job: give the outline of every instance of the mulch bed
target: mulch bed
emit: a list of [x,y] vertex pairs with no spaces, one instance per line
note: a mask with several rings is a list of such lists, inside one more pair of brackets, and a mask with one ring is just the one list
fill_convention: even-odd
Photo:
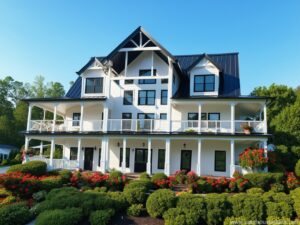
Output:
[[110,224],[113,225],[164,225],[164,221],[162,219],[158,219],[152,218],[148,216],[149,217],[140,217],[124,216],[120,215],[122,216],[117,216],[112,220]]

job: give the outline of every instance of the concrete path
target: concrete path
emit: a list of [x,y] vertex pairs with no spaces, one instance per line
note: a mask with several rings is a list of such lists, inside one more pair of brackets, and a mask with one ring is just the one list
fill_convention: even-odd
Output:
[[1,165],[0,170],[0,174],[6,173],[7,169],[8,171],[9,166],[6,166],[2,167]]
[[35,220],[34,220],[29,223],[25,225],[34,225],[35,224]]

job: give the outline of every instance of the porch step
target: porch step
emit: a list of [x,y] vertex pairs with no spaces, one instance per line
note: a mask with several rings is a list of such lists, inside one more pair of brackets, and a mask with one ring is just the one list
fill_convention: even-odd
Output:
[[187,184],[179,184],[175,185],[172,189],[176,192],[182,192],[190,190],[189,189]]
[[127,179],[131,180],[135,180],[139,179],[140,175],[139,173],[127,173],[126,175]]

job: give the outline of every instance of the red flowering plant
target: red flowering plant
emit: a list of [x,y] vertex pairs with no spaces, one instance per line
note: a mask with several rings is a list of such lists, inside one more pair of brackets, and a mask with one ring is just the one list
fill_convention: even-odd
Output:
[[179,170],[175,172],[175,176],[176,180],[179,184],[185,184],[185,183],[187,179],[187,171],[185,170]]
[[289,172],[286,174],[287,178],[286,183],[289,190],[292,190],[296,188],[300,187],[300,182],[297,178],[293,172]]
[[79,187],[81,182],[81,172],[79,171],[74,171],[71,176],[70,181],[72,186],[77,187]]
[[188,184],[192,184],[196,182],[197,181],[199,177],[198,176],[194,171],[191,171],[187,173],[187,182]]
[[249,188],[250,188],[250,184],[249,180],[243,177],[242,174],[237,171],[235,171],[233,175],[233,178],[230,178],[228,187],[231,192],[242,192]]
[[176,178],[175,176],[170,176],[166,178],[157,179],[153,182],[156,187],[159,188],[170,188],[174,187],[177,183]]
[[244,168],[253,169],[261,169],[267,166],[268,160],[268,159],[264,154],[264,149],[260,148],[260,149],[247,148],[239,155],[239,159],[240,165],[241,166]]

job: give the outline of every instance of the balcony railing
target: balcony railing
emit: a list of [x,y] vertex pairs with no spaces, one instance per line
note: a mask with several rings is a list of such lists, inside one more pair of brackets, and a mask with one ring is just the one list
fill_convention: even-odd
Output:
[[[232,133],[232,124],[234,124],[234,133],[244,133],[243,126],[247,125],[252,128],[252,133],[265,133],[265,125],[264,121],[251,121],[237,120],[232,123],[230,120],[201,120],[200,122],[197,120],[171,120],[171,132],[193,132],[214,133]],[[80,132],[78,131],[84,132],[103,131],[104,122],[101,120],[86,120],[82,121],[82,130],[80,130],[80,120],[57,120],[53,126],[53,120],[31,120],[29,130],[39,132]],[[118,132],[169,132],[169,125],[167,120],[153,119],[107,119],[107,131]]]

